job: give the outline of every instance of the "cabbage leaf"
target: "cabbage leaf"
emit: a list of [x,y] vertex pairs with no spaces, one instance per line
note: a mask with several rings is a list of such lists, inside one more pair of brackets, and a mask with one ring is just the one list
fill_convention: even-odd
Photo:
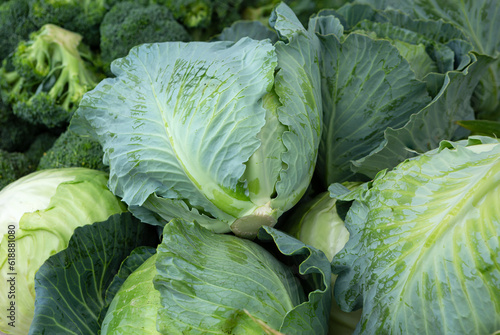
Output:
[[382,172],[372,181],[347,194],[338,195],[341,200],[355,200],[346,217],[345,223],[351,237],[344,249],[333,258],[332,271],[338,276],[334,289],[335,298],[342,310],[347,311],[363,308],[361,320],[356,329],[356,334],[375,333],[435,334],[437,329],[442,334],[491,334],[500,328],[500,213],[498,204],[500,200],[500,144],[498,140],[485,137],[472,137],[468,140],[456,142],[443,141],[439,148],[401,163],[392,171]]

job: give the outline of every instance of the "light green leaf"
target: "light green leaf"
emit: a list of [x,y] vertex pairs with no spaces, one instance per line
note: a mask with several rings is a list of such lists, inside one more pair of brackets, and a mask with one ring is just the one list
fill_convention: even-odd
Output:
[[[134,267],[132,272],[126,275],[125,280],[120,286],[110,287],[107,291],[118,289],[111,302],[101,326],[100,335],[117,335],[121,334],[134,335],[160,335],[156,330],[157,312],[160,305],[160,292],[154,289],[153,280],[156,274],[156,270],[155,265],[157,256],[156,252],[138,265],[134,261]],[[129,258],[122,265],[121,270]],[[115,279],[121,274],[119,273]]]
[[296,279],[288,268],[279,262],[266,250],[251,241],[228,235],[214,234],[198,225],[180,220],[174,220],[165,226],[163,240],[158,248],[157,267],[158,274],[154,282],[156,289],[160,291],[162,307],[159,311],[159,331],[166,334],[181,334],[188,331],[192,334],[202,334],[208,332],[216,334],[262,334],[262,329],[243,311],[246,310],[254,317],[265,322],[274,329],[279,329],[283,318],[288,311],[302,302],[301,288]]
[[353,196],[356,200],[349,211],[345,222],[351,236],[344,249],[333,258],[332,271],[339,275],[335,285],[335,297],[344,312],[363,307],[362,318],[355,333],[435,334],[437,330],[442,334],[491,334],[500,327],[500,267],[498,260],[500,253],[500,215],[498,204],[500,200],[500,144],[498,139],[475,137],[467,141],[453,142],[443,141],[438,148],[399,164],[394,170],[381,174],[360,193],[353,192],[344,196],[347,201]]
[[[265,112],[259,100],[272,88],[277,57],[269,41],[257,41],[245,38],[237,42],[189,43],[174,42],[143,45],[132,49],[128,56],[113,62],[111,69],[117,77],[103,81],[83,98],[72,124],[73,130],[86,131],[97,136],[105,151],[105,158],[110,164],[110,189],[131,206],[147,205],[148,198],[153,195],[170,200],[175,208],[171,209],[166,207],[160,215],[167,221],[176,216],[182,207],[195,208],[228,223],[254,209],[255,205],[248,200],[241,178],[245,169],[245,163],[260,145],[257,135],[265,122]],[[212,228],[218,231],[229,231],[229,224]],[[176,202],[185,204],[176,208]]]
[[[158,328],[161,333],[170,334],[207,334],[265,334],[260,323],[264,322],[270,328],[286,334],[326,334],[330,300],[330,264],[324,254],[279,231],[269,227],[260,228],[259,235],[262,245],[230,235],[214,234],[197,224],[179,220],[174,220],[165,226],[162,244],[158,248],[158,253],[156,266],[158,274],[155,278],[154,285],[160,291],[162,308],[159,309]],[[297,268],[302,283],[307,283],[306,297],[294,272]],[[267,250],[275,250],[284,263],[279,261]]]
[[[63,168],[38,171],[25,176],[3,188],[0,195],[0,280],[5,281],[15,273],[16,285],[16,331],[26,334],[33,318],[35,306],[35,275],[39,269],[50,256],[68,247],[68,243],[76,228],[82,226],[105,220],[111,215],[126,211],[125,205],[107,189],[106,184],[108,177],[105,172],[84,168]],[[0,314],[0,332],[9,332],[13,328],[7,324],[11,321],[6,314]],[[9,245],[15,241],[16,261],[14,265],[9,261]],[[6,294],[0,296],[0,307],[7,309],[12,301]],[[14,241],[8,236],[14,236]],[[8,234],[9,230],[15,234]]]
[[278,109],[278,117],[280,122],[289,128],[283,134],[283,143],[287,150],[282,156],[282,161],[286,166],[281,172],[276,187],[277,196],[272,202],[272,206],[286,210],[292,207],[304,194],[310,181],[316,165],[322,122],[322,99],[320,90],[321,80],[319,65],[320,53],[320,46],[319,41],[315,34],[306,30],[300,23],[289,8],[282,4],[275,9],[270,20],[271,24],[286,41],[280,41],[275,44],[276,52],[278,56],[278,70],[275,81],[275,91],[282,105]]
[[248,161],[244,177],[248,184],[249,196],[253,203],[263,206],[270,201],[270,195],[275,193],[276,183],[283,168],[282,154],[287,150],[283,142],[283,134],[288,128],[279,121],[278,109],[281,105],[278,97],[273,90],[263,98],[263,106],[266,110],[266,123],[258,135],[261,145]]

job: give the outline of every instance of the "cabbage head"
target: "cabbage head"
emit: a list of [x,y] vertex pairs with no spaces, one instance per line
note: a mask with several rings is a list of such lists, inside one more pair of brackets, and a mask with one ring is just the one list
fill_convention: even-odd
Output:
[[66,248],[75,228],[96,222],[106,220],[109,216],[126,211],[125,205],[114,195],[109,190],[106,185],[108,178],[106,173],[85,168],[63,168],[38,171],[21,178],[2,189],[0,193],[0,281],[7,284],[6,291],[0,297],[0,331],[7,334],[27,334],[34,314],[35,294],[34,274],[50,256]]
[[237,41],[195,42],[188,43],[176,42],[145,44],[133,48],[127,56],[112,62],[111,70],[116,77],[106,79],[84,96],[71,124],[71,130],[95,137],[103,146],[105,162],[110,166],[109,188],[127,203],[131,212],[145,222],[161,226],[175,218],[181,217],[189,221],[195,220],[210,230],[220,233],[232,231],[241,236],[255,235],[260,225],[273,226],[281,214],[294,206],[306,191],[314,171],[320,138],[322,113],[319,66],[319,41],[315,34],[305,29],[288,6],[281,4],[274,12],[270,22],[282,40],[272,43],[269,39],[257,40],[246,37]]
[[[331,302],[330,263],[322,252],[306,245],[286,234],[271,227],[261,228],[255,242],[232,235],[214,233],[194,222],[175,218],[164,227],[163,238],[155,253],[129,274],[114,296],[108,308],[100,329],[101,335],[190,334],[239,334],[243,335],[280,334],[327,335],[327,318]],[[271,247],[269,252],[264,246]]]

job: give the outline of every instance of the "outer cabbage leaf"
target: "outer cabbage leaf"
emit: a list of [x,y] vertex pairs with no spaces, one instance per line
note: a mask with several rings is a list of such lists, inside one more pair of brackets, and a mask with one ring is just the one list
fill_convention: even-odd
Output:
[[412,115],[420,110],[431,101],[426,89],[425,83],[416,80],[415,75],[408,64],[390,42],[382,40],[375,40],[363,34],[348,34],[342,43],[335,35],[319,35],[322,42],[323,109],[324,113],[322,139],[319,147],[318,170],[326,185],[336,181],[343,181],[354,175],[349,161],[362,158],[378,147],[383,138],[383,131],[388,127],[401,128]]
[[500,119],[500,40],[497,35],[500,30],[500,7],[497,0],[469,0],[459,1],[437,0],[359,0],[358,2],[370,4],[380,9],[391,8],[399,9],[417,18],[443,20],[457,25],[465,32],[477,53],[490,56],[496,59],[482,78],[475,93],[475,109],[481,113],[481,117],[496,119]]
[[500,142],[491,138],[471,137],[468,141],[452,142],[443,141],[439,148],[403,162],[390,172],[382,172],[371,182],[339,198],[355,201],[349,211],[345,222],[351,236],[344,249],[335,256],[332,263],[332,271],[339,275],[335,284],[335,298],[343,310],[348,311],[363,307],[362,317],[355,333],[434,334],[438,329],[441,334],[490,334],[500,328],[500,213],[498,205],[500,198]]
[[275,91],[282,105],[278,109],[278,117],[280,122],[288,127],[288,131],[283,133],[283,143],[287,150],[282,156],[283,163],[287,166],[280,173],[276,188],[277,196],[272,201],[272,206],[287,210],[297,203],[307,189],[316,165],[322,122],[322,99],[320,90],[321,80],[319,65],[320,59],[320,46],[319,41],[315,34],[306,30],[295,16],[289,7],[281,4],[276,9],[270,19],[271,26],[276,29],[282,41],[277,42],[275,46],[278,57],[278,70],[275,80]]
[[107,309],[106,292],[109,286],[115,282],[115,276],[119,270],[124,259],[131,253],[134,248],[145,245],[154,246],[158,243],[158,239],[152,226],[143,224],[133,217],[129,212],[111,216],[108,220],[77,228],[69,243],[68,248],[50,257],[39,270],[35,277],[36,300],[35,305],[35,313],[29,334],[97,334],[101,326],[99,316]]
[[424,108],[412,116],[404,126],[398,129],[390,127],[383,132],[384,139],[379,146],[368,155],[352,162],[352,169],[373,178],[381,169],[391,168],[404,160],[437,147],[442,139],[451,139],[455,137],[458,130],[457,121],[461,119],[474,119],[474,112],[470,103],[472,95],[477,84],[491,60],[489,57],[477,55],[477,59],[473,54],[473,63],[463,71],[452,71],[445,74],[443,86],[435,98]]
[[[75,130],[77,122],[90,124],[89,132],[95,132],[105,151],[105,158],[110,164],[110,189],[130,205],[147,205],[148,198],[154,194],[161,198],[185,203],[193,211],[200,208],[211,216],[200,215],[199,220],[216,231],[228,231],[227,224],[214,226],[213,215],[228,222],[252,209],[239,181],[245,169],[244,164],[259,146],[257,135],[264,124],[265,111],[258,102],[272,86],[276,58],[271,43],[244,38],[238,42],[190,43],[173,42],[143,45],[133,49],[128,56],[112,62],[112,71],[118,77],[105,80],[83,98],[73,123]],[[162,207],[161,216],[167,220],[178,215],[170,210],[169,204]]]
[[[474,54],[461,31],[450,24],[439,21],[413,19],[398,11],[378,11],[365,5],[346,5],[337,12],[328,11],[320,12],[314,19],[316,32],[322,41],[323,110],[324,114],[322,138],[320,145],[317,170],[325,185],[353,178],[358,174],[372,177],[381,169],[393,167],[408,157],[435,148],[441,140],[458,138],[467,135],[454,121],[462,119],[471,119],[475,116],[471,104],[471,97],[478,82],[492,60],[488,57]],[[339,35],[341,31],[337,26],[343,23],[350,33]]]
[[[162,244],[158,248],[158,253],[156,266],[158,274],[155,279],[154,284],[161,294],[161,306],[159,310],[157,329],[163,334],[204,334],[209,332],[215,334],[264,334],[266,330],[277,330],[286,334],[326,334],[328,313],[330,304],[330,272],[329,263],[323,253],[305,245],[297,240],[270,227],[261,228],[258,238],[270,242],[265,244],[266,249],[252,241],[228,235],[215,234],[197,224],[179,220],[174,220],[165,226]],[[279,250],[291,264],[285,264],[279,261],[267,250],[268,246]],[[297,278],[292,271],[296,267],[310,291],[306,297]]]
[[161,334],[156,330],[157,316],[157,312],[160,307],[160,292],[155,289],[153,284],[153,280],[157,273],[155,266],[157,255],[156,253],[146,260],[131,273],[127,277],[116,293],[107,310],[108,311],[101,325],[101,335],[123,334],[134,335],[156,335]]
[[247,37],[258,40],[270,39],[273,43],[277,41],[278,37],[275,31],[272,30],[259,21],[236,21],[229,27],[224,28],[221,33],[215,36],[212,40],[223,41],[232,41],[236,42],[242,38]]
[[[15,281],[15,315],[14,320],[7,318],[7,313],[0,313],[0,330],[5,333],[27,334],[32,320],[35,307],[35,274],[50,256],[66,248],[75,228],[107,219],[111,215],[126,211],[125,205],[107,189],[106,184],[109,175],[103,172],[84,168],[66,168],[39,171],[23,177],[5,187],[0,193],[0,227],[1,231],[0,256],[0,277],[3,282],[14,277]],[[12,300],[8,294],[1,294],[0,299],[1,310],[7,310]],[[11,248],[15,248],[14,263],[9,255]],[[7,324],[14,321],[15,329]]]
[[[316,196],[312,199],[295,208],[290,216],[288,216],[285,225],[280,228],[295,237],[305,244],[315,247],[325,253],[329,261],[344,247],[349,238],[349,233],[341,216],[344,210],[335,197],[331,197],[329,192],[323,192]],[[329,330],[328,334],[352,334],[361,315],[361,310],[349,313],[343,312],[335,301],[332,301],[332,306],[330,310],[329,323]],[[345,183],[341,186],[352,190],[359,186],[361,183]],[[335,282],[336,276],[332,274],[332,286]]]

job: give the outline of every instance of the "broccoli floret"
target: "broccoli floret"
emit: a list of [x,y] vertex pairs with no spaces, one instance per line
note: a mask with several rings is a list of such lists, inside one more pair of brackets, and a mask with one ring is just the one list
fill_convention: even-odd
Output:
[[242,19],[241,15],[244,9],[247,5],[248,1],[238,0],[231,0],[227,1],[217,0],[156,0],[157,3],[161,3],[170,9],[176,19],[188,28],[189,32],[194,39],[199,40],[206,40],[216,34],[220,33],[222,29],[230,25],[236,21]]
[[[267,25],[271,14],[274,8],[281,2],[286,3],[293,11],[297,17],[302,23],[306,27],[310,16],[316,12],[323,8],[332,8],[333,5],[341,2],[345,3],[350,0],[326,0],[327,4],[323,1],[297,0],[274,0],[270,1],[266,0],[253,0],[245,3],[245,7],[242,13],[242,17],[244,20],[259,21],[265,25]],[[321,6],[318,4],[322,3]]]
[[49,133],[43,133],[38,136],[26,152],[9,152],[0,149],[0,190],[7,185],[23,176],[35,171],[42,155],[47,150],[53,145],[57,137]]
[[[0,149],[10,152],[14,152],[27,150],[38,134],[42,131],[41,127],[33,125],[15,116],[10,105],[6,103],[0,93]],[[1,72],[0,77],[2,77]]]
[[99,26],[107,10],[106,0],[30,0],[29,7],[29,19],[39,27],[49,23],[57,25],[71,31],[77,32],[82,35],[86,44],[92,47],[99,47]]
[[27,174],[33,171],[32,168],[31,163],[27,156],[23,153],[17,152],[8,152],[0,149],[0,190],[10,183]]
[[100,30],[101,34],[101,49],[102,61],[108,65],[115,59],[126,56],[131,48],[137,45],[145,43],[172,41],[186,41],[190,40],[190,36],[183,26],[176,21],[170,11],[164,6],[153,4],[145,6],[138,3],[130,2],[122,2],[116,4],[105,16],[101,24]]
[[30,35],[30,41],[21,41],[14,54],[5,61],[0,72],[0,84],[4,100],[13,105],[13,111],[15,115],[33,124],[42,124],[50,128],[65,125],[76,109],[83,95],[89,90],[96,86],[102,77],[90,61],[93,57],[89,49],[81,42],[82,38],[79,34],[69,31],[52,24],[48,24]]
[[0,98],[0,149],[11,152],[16,152],[27,150],[30,145],[41,131],[41,128],[33,125],[22,120],[15,116],[6,104],[5,105]]
[[28,38],[30,33],[36,30],[37,28],[28,18],[29,9],[27,0],[11,0],[5,2],[0,5],[0,61],[6,58],[9,54],[13,52],[20,41]]
[[85,167],[98,170],[109,171],[109,169],[103,162],[103,151],[99,142],[94,140],[95,139],[80,136],[68,130],[61,134],[54,144],[41,158],[38,166],[38,170],[44,169],[70,167]]
[[183,0],[179,1],[169,0],[160,0],[157,2],[164,4],[169,9],[170,9],[176,19],[180,21],[185,27],[192,28],[206,28],[210,27],[212,20],[212,16],[214,9],[213,5],[214,1],[212,0]]

